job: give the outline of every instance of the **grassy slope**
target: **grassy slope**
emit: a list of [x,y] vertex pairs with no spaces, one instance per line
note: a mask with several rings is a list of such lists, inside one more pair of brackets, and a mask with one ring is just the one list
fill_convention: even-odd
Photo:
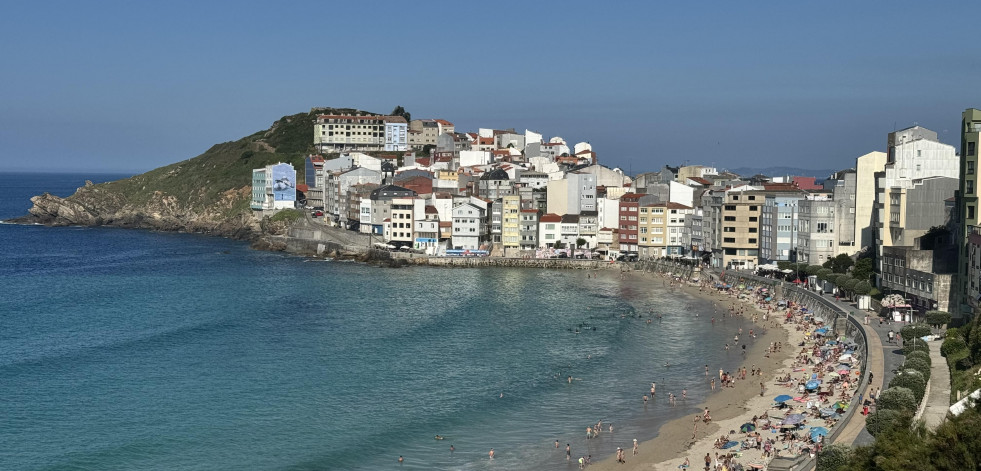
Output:
[[[313,151],[313,121],[318,113],[354,113],[358,110],[344,109],[316,109],[309,112],[283,117],[268,130],[258,132],[238,140],[214,145],[204,153],[191,159],[169,165],[126,179],[97,185],[103,190],[120,194],[125,197],[128,204],[137,206],[147,203],[156,192],[177,197],[180,205],[197,210],[203,210],[214,206],[226,191],[251,186],[252,169],[280,162],[291,163],[297,170],[299,183],[304,181],[304,158]],[[229,217],[248,210],[250,201],[242,198],[225,215]]]

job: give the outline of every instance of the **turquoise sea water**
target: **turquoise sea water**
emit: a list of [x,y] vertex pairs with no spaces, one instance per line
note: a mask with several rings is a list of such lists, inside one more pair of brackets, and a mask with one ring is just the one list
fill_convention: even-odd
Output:
[[[2,224],[0,234],[0,469],[156,470],[483,469],[572,469],[564,457],[564,445],[571,442],[574,456],[605,457],[634,438],[651,439],[662,422],[692,412],[709,391],[703,370],[739,367],[739,356],[728,356],[722,346],[742,324],[733,319],[711,325],[712,305],[662,287],[660,282],[607,271],[592,279],[579,270],[378,268],[352,263],[312,261],[282,254],[251,251],[244,243],[194,235],[101,228],[52,228]],[[22,215],[30,205],[26,198],[44,191],[68,195],[86,179],[113,179],[111,175],[0,175],[0,219]],[[598,420],[614,423],[615,432],[587,442],[584,429]],[[689,400],[670,407],[664,397],[687,387]],[[656,380],[660,398],[645,407],[641,397]],[[665,320],[645,323],[653,307]],[[493,446],[497,459],[486,459]]]

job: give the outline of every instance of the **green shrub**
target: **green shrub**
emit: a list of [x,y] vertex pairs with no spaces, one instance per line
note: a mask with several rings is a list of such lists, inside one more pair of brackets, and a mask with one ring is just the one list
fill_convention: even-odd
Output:
[[816,274],[818,279],[823,281],[827,280],[828,275],[832,274],[832,270],[829,268],[821,268]]
[[870,293],[872,288],[871,284],[867,281],[863,281],[857,282],[853,289],[856,294],[861,295],[866,295]]
[[931,371],[931,367],[929,363],[917,358],[910,359],[908,356],[904,364],[904,368],[918,371],[923,374],[925,380],[929,380]]
[[903,387],[912,391],[917,404],[921,401],[925,393],[926,380],[923,374],[916,370],[908,369],[899,373],[889,382],[888,387]]
[[958,327],[954,327],[952,328],[948,328],[945,332],[945,336],[948,338],[958,336],[962,335],[961,334],[961,329]]
[[843,444],[833,444],[833,445],[825,447],[816,455],[816,469],[819,471],[839,471],[842,467],[847,465],[851,456],[852,450],[850,446]]
[[879,436],[888,433],[894,429],[902,427],[907,427],[911,421],[911,414],[901,411],[890,409],[879,409],[866,417],[866,429],[874,436]]
[[284,221],[288,221],[290,222],[295,221],[301,217],[302,217],[302,213],[298,210],[294,209],[285,209],[278,212],[270,217],[270,221],[275,222]]
[[932,333],[932,330],[930,326],[926,324],[911,324],[903,327],[900,331],[902,338],[906,341],[916,338],[917,339]]
[[954,353],[967,349],[967,344],[965,340],[958,335],[953,337],[949,336],[944,340],[940,350],[942,355],[946,357]]
[[956,367],[961,370],[966,370],[971,369],[974,365],[973,359],[969,355],[956,362]]
[[918,405],[913,392],[909,389],[904,387],[889,387],[881,392],[879,396],[876,400],[876,410],[890,410],[914,412],[917,409]]
[[903,351],[904,355],[908,355],[915,351],[922,351],[928,353],[929,351],[929,347],[927,343],[921,339],[918,338],[910,341],[904,342],[903,347]]
[[905,356],[907,361],[915,359],[920,359],[924,361],[929,365],[932,365],[932,361],[930,357],[929,353],[925,352],[921,350],[911,351],[911,353]]

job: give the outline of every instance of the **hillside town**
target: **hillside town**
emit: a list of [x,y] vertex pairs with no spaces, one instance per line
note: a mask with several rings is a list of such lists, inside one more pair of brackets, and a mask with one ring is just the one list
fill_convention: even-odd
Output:
[[574,143],[527,130],[479,128],[476,132],[460,132],[446,119],[412,119],[363,113],[317,116],[311,143],[320,153],[306,157],[302,184],[291,164],[278,164],[253,171],[252,209],[265,213],[302,206],[328,225],[372,235],[380,246],[392,250],[409,250],[434,256],[478,256],[524,258],[590,258],[626,261],[677,258],[717,268],[750,270],[795,264],[824,265],[841,256],[873,259],[875,273],[869,281],[883,293],[899,293],[912,311],[947,310],[957,318],[973,311],[981,298],[981,233],[978,229],[976,170],[981,110],[963,111],[960,148],[942,142],[935,131],[917,125],[886,134],[884,150],[856,155],[854,167],[836,171],[824,179],[790,175],[739,175],[707,165],[665,165],[661,170],[630,176],[621,169],[603,165],[589,142]]

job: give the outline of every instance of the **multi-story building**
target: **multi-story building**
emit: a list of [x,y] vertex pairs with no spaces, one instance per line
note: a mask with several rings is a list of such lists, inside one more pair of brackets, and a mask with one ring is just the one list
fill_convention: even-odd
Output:
[[434,255],[438,253],[440,234],[440,220],[438,211],[433,205],[425,205],[425,200],[416,200],[415,210],[419,208],[421,202],[423,206],[421,218],[418,211],[414,211],[415,218],[414,223],[414,249],[421,250],[430,255]]
[[726,267],[746,269],[753,269],[759,261],[759,230],[762,207],[765,202],[765,195],[761,187],[743,186],[726,191],[725,202],[722,209],[722,238],[720,246],[722,254],[722,264]]
[[500,168],[497,168],[490,171],[483,173],[477,183],[478,189],[478,196],[488,199],[496,200],[505,196],[514,194],[514,189],[513,182],[510,178],[507,172]]
[[296,200],[296,172],[292,165],[280,162],[276,164],[253,170],[251,209],[264,211],[294,208]]
[[465,202],[457,205],[452,209],[453,225],[452,246],[456,249],[473,250],[480,249],[481,245],[486,241],[486,209],[473,202]]
[[[876,182],[876,211],[874,215],[877,256],[881,272],[882,247],[912,245],[912,240],[924,234],[929,227],[942,223],[943,215],[942,208],[944,200],[955,195],[959,176],[959,160],[952,146],[938,142],[936,132],[917,126],[888,134],[888,149],[885,169]],[[940,197],[931,205],[928,200],[914,206],[917,211],[911,214],[906,207],[908,195],[914,188],[923,185],[923,191],[940,190],[950,183],[942,181],[929,181],[931,177],[948,177],[954,184],[947,196],[937,193],[929,197]],[[936,211],[932,215],[925,211]]]
[[766,195],[761,219],[760,232],[760,255],[761,263],[772,263],[780,261],[797,261],[796,249],[799,221],[799,203],[807,195],[803,192],[794,192],[784,194],[772,193]]
[[850,256],[860,251],[855,231],[855,214],[857,183],[856,174],[854,170],[849,169],[838,173],[830,179],[825,181],[825,187],[831,186],[832,198],[835,203],[835,227],[834,231],[836,242],[834,255],[844,254]]
[[856,247],[859,252],[866,247],[872,248],[875,243],[875,225],[873,221],[873,214],[875,207],[877,174],[884,172],[887,159],[887,153],[875,151],[856,158],[855,222],[854,230]]
[[579,214],[583,211],[596,211],[596,176],[592,174],[569,172],[563,179],[549,181],[547,185],[547,198],[548,212],[562,215],[567,214]]
[[922,315],[927,311],[932,310],[950,311],[952,280],[955,272],[956,246],[952,244],[941,243],[934,249],[923,249],[918,245],[903,247],[883,247],[882,270],[878,287],[886,292],[901,293],[910,305]]
[[821,265],[835,256],[835,212],[836,206],[834,201],[828,198],[815,197],[801,200],[798,207],[799,227],[796,246],[797,260],[802,263]]
[[342,115],[319,115],[314,122],[314,144],[320,152],[334,152],[348,150],[377,151],[404,151],[408,149],[408,124],[402,116],[382,116],[374,115],[364,116]]
[[619,201],[619,244],[621,253],[627,255],[639,255],[639,226],[638,219],[641,195],[634,193],[627,193],[622,195]]
[[394,185],[383,185],[372,191],[368,198],[361,199],[359,226],[360,232],[380,235],[384,235],[384,221],[391,217],[391,201],[396,198],[412,198],[418,196],[411,190]]
[[567,214],[561,216],[560,231],[560,240],[566,248],[576,248],[579,235],[579,220],[580,218],[578,214]]
[[305,182],[308,188],[306,196],[307,201],[307,205],[316,209],[323,209],[324,205],[324,196],[325,174],[323,167],[325,161],[323,157],[319,155],[309,155],[305,160]]
[[541,216],[538,223],[539,233],[538,238],[540,246],[549,248],[554,247],[556,243],[560,241],[561,237],[561,232],[562,216],[555,214],[549,213]]
[[504,249],[505,255],[509,255],[519,249],[521,244],[520,214],[521,208],[521,200],[519,195],[508,195],[502,197],[502,224],[501,241]]
[[343,227],[350,230],[356,230],[360,231],[359,227],[361,218],[361,206],[362,200],[366,200],[370,198],[371,192],[378,188],[380,185],[376,183],[367,183],[363,184],[352,184],[348,190],[348,206],[346,218],[346,223]]
[[971,108],[962,112],[962,119],[960,157],[959,188],[956,207],[958,212],[956,228],[958,239],[960,244],[957,283],[955,290],[955,305],[950,313],[961,322],[966,318],[975,316],[981,306],[981,259],[978,248],[981,243],[978,208],[978,179],[977,175],[979,146],[981,148],[981,110]]
[[520,212],[520,224],[519,228],[520,234],[520,249],[525,250],[533,250],[539,248],[539,241],[538,237],[539,231],[539,222],[540,212],[536,209],[522,209]]
[[409,197],[391,198],[389,223],[385,226],[385,240],[390,244],[400,248],[404,246],[412,247],[414,244],[414,239],[415,219],[414,214],[415,198]]
[[352,185],[368,183],[382,184],[382,177],[380,172],[361,167],[357,167],[347,170],[342,170],[327,172],[325,181],[324,202],[324,210],[330,217],[329,219],[343,226],[349,226],[350,222],[346,220],[349,204],[348,191]]
[[597,236],[599,228],[598,221],[598,215],[597,211],[582,211],[579,216],[579,227],[578,229],[579,237],[586,241],[585,247],[590,248],[595,248],[597,245]]
[[443,133],[451,133],[455,132],[454,125],[448,121],[441,119],[423,119],[419,120],[413,120],[408,123],[408,143],[410,147],[417,150],[421,150],[426,146],[436,146],[438,136]]

